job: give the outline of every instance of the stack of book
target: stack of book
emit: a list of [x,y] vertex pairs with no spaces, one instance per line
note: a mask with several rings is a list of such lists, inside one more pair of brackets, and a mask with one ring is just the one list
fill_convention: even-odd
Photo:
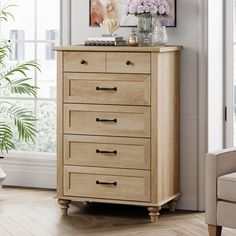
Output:
[[104,36],[100,37],[88,37],[86,41],[85,42],[85,46],[122,46],[126,45],[126,41],[124,40],[122,36]]

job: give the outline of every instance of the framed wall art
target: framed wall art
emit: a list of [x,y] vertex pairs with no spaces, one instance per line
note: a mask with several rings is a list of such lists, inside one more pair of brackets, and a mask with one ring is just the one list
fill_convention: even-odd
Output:
[[[137,25],[137,20],[135,16],[129,15],[127,16],[124,7],[125,9],[125,2],[128,0],[89,0],[90,4],[89,5],[89,18],[90,26],[93,27],[98,27],[103,20],[108,18],[116,20],[118,19],[119,23],[121,27],[132,27]],[[176,4],[177,0],[167,0],[169,4],[170,8],[170,11],[169,16],[164,18],[162,23],[168,27],[176,27]]]

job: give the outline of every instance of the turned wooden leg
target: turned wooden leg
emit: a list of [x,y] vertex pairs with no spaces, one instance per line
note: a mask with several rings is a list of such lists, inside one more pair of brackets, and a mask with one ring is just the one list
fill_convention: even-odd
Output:
[[60,206],[61,210],[62,216],[66,216],[67,214],[67,210],[68,212],[69,205],[71,201],[69,200],[59,199],[58,202]]
[[174,199],[168,203],[170,212],[174,213],[176,210],[176,208],[177,202],[179,198],[175,198],[177,199]]
[[151,219],[152,224],[153,223],[156,223],[158,219],[159,214],[160,215],[159,211],[161,210],[161,207],[148,207],[149,215]]
[[209,225],[208,224],[208,228],[209,236],[221,236],[222,231],[222,227],[221,226]]

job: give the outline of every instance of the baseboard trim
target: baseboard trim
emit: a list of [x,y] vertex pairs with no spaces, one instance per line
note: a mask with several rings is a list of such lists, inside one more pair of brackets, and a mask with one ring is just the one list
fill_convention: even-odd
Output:
[[9,157],[2,160],[0,160],[0,164],[3,169],[7,175],[7,176],[3,184],[9,186],[32,187],[37,188],[56,189],[56,159],[34,158],[21,158]]
[[184,196],[181,196],[180,199],[177,204],[177,209],[181,210],[185,210],[196,211],[198,210],[197,203],[197,198],[184,198]]

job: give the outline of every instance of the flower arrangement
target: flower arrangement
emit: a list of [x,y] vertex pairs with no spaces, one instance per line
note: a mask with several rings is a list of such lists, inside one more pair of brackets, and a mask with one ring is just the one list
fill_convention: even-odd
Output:
[[168,0],[127,0],[126,5],[126,11],[127,15],[129,14],[137,16],[141,15],[145,15],[156,14],[162,16],[167,16],[169,13],[169,5],[167,1]]

